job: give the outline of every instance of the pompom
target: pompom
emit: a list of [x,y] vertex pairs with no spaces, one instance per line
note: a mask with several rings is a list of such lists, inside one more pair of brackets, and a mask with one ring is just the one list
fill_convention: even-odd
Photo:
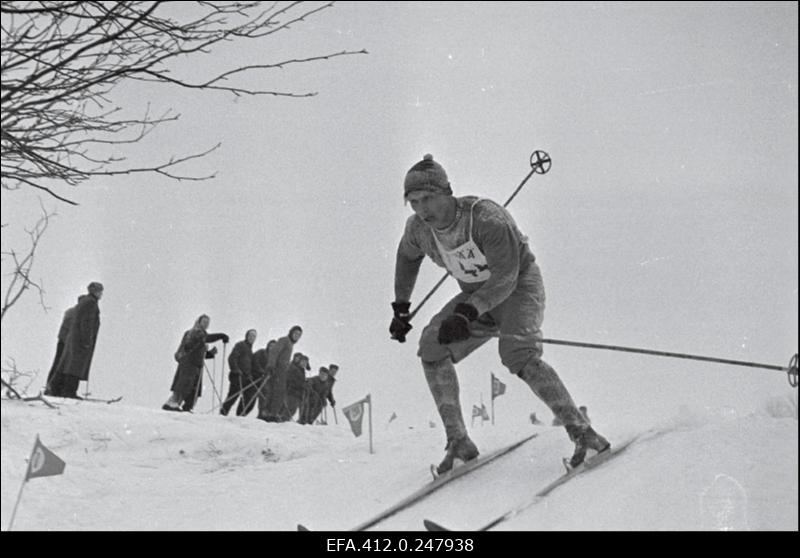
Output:
[[432,161],[433,159],[433,155],[429,153],[423,156],[423,160],[426,161]]

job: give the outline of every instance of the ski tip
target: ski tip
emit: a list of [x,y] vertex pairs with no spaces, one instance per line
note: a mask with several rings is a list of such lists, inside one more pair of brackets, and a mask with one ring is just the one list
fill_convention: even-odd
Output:
[[310,531],[308,528],[301,524],[297,524],[297,531]]
[[450,530],[428,519],[423,519],[423,523],[427,531],[437,532],[450,531]]

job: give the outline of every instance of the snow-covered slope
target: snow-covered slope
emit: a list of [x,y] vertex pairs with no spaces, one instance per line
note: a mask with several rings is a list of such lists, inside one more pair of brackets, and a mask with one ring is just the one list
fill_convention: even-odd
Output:
[[[53,399],[60,407],[51,410],[38,402],[2,401],[2,529],[7,527],[35,436],[68,463],[62,476],[32,479],[26,486],[13,529],[87,530],[293,530],[299,521],[314,529],[343,530],[351,528],[429,482],[428,464],[442,455],[441,429],[395,424],[375,430],[375,453],[370,455],[366,438],[354,438],[346,426],[302,426],[295,424],[268,424],[249,418],[173,413],[119,404],[110,405]],[[498,528],[519,530],[558,529],[798,529],[798,426],[795,393],[764,402],[759,410],[745,416],[720,410],[682,408],[672,419],[650,426],[656,432],[601,469],[570,482]],[[521,424],[510,428],[474,428],[471,435],[485,453],[537,430],[539,436],[509,456],[455,482],[424,501],[376,526],[381,530],[418,530],[425,516],[457,529],[474,529],[526,498],[561,473],[560,456],[569,454],[570,445],[561,429]],[[605,433],[614,441],[628,437],[637,431],[620,427]]]

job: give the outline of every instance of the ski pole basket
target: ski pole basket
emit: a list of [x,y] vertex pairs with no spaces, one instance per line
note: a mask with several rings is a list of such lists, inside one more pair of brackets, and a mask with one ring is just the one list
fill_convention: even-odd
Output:
[[788,379],[790,386],[797,388],[798,386],[798,354],[796,353],[790,360],[789,365],[787,369],[787,373]]

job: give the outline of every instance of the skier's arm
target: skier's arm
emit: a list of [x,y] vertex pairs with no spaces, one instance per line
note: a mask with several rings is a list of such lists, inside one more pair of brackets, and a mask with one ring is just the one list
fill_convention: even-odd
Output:
[[210,334],[206,334],[204,340],[205,342],[210,343],[217,342],[215,341],[222,340],[224,344],[229,342],[229,336],[223,333],[212,333]]
[[396,255],[395,278],[395,284],[394,286],[396,302],[407,302],[409,301],[414,288],[422,261],[425,255],[418,243],[414,233],[414,228],[410,218],[406,226],[404,234],[398,246]]

